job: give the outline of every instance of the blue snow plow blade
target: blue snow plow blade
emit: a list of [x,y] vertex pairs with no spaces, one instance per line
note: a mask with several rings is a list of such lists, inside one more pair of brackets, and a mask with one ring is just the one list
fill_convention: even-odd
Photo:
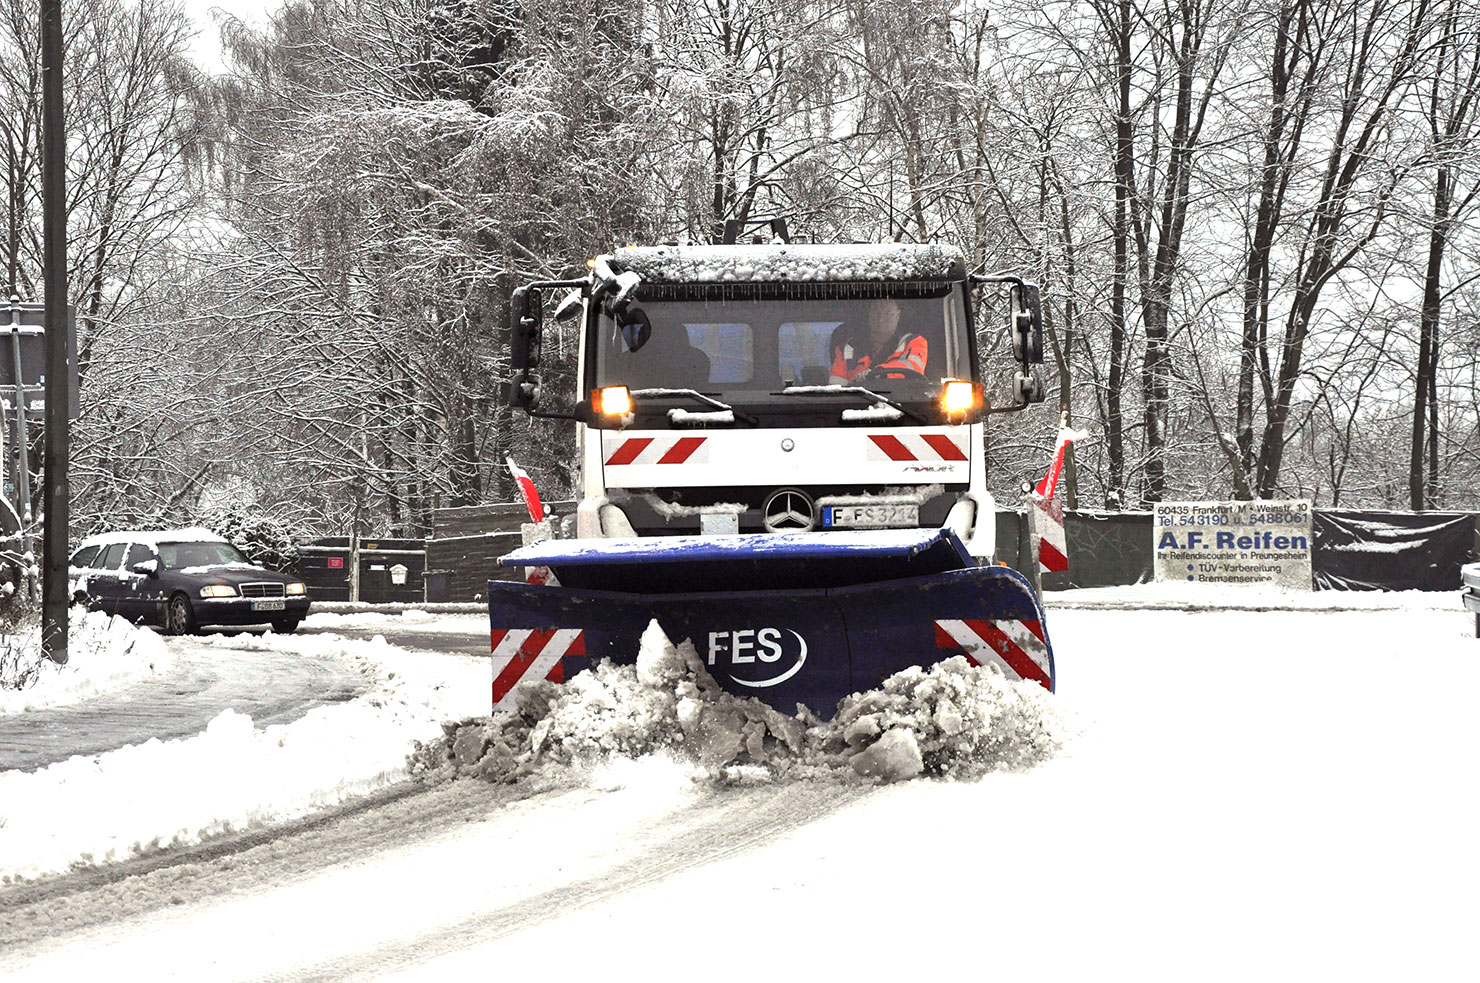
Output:
[[1006,567],[978,567],[955,535],[942,528],[708,537],[684,536],[597,540],[550,540],[525,547],[500,559],[505,566],[549,566],[560,586],[493,581],[489,583],[496,708],[512,706],[511,687],[534,677],[561,681],[602,658],[633,664],[642,632],[654,618],[673,641],[691,640],[714,678],[730,692],[757,697],[787,713],[800,704],[827,715],[845,695],[877,686],[894,672],[961,654],[977,663],[994,662],[1010,677],[1028,679],[1054,689],[1054,667],[1041,607],[1025,577]]

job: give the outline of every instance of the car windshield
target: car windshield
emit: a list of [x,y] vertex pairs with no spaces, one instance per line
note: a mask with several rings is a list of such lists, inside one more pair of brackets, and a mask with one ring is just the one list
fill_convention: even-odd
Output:
[[162,565],[168,569],[178,569],[235,564],[250,564],[249,559],[230,543],[205,541],[204,542],[160,543],[158,548]]
[[636,305],[652,323],[651,337],[635,352],[628,351],[616,322],[604,315],[598,321],[597,386],[625,385],[633,389],[692,389],[744,403],[747,393],[768,394],[795,387],[862,386],[898,399],[928,398],[944,379],[972,379],[965,323],[965,308],[958,284],[916,284],[913,291],[891,289],[887,295],[851,296],[836,285],[791,285],[788,296],[744,287],[643,288]]

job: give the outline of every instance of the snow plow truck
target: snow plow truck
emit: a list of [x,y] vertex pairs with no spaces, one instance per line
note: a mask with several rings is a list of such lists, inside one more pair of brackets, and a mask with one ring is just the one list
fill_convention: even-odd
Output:
[[[989,413],[1014,411],[1044,398],[1034,365],[1044,359],[1038,288],[1015,277],[970,275],[960,252],[940,245],[777,244],[627,247],[591,261],[585,278],[531,282],[512,294],[510,400],[531,415],[575,420],[581,480],[572,536],[542,539],[501,558],[502,564],[554,572],[544,583],[489,582],[496,710],[513,706],[513,685],[532,678],[562,681],[602,657],[631,664],[651,618],[676,642],[688,638],[721,686],[793,714],[799,703],[826,717],[847,694],[877,686],[897,671],[959,655],[1054,689],[1054,664],[1039,600],[1025,577],[995,560],[995,504],[986,486],[984,429]],[[989,406],[977,370],[974,298],[985,283],[1002,296],[1017,367],[1010,406]],[[555,319],[576,322],[578,396],[556,403],[540,383],[545,304],[561,297]]]

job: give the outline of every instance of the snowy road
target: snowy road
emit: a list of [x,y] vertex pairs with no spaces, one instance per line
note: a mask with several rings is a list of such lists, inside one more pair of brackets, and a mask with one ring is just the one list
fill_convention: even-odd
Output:
[[349,980],[374,978],[461,954],[684,873],[751,852],[871,793],[867,786],[815,783],[707,791],[691,785],[684,771],[666,763],[648,763],[611,768],[587,786],[534,794],[467,781],[446,785],[364,812],[350,811],[328,823],[304,823],[266,845],[244,837],[240,851],[221,844],[192,851],[177,864],[133,863],[137,875],[117,881],[97,876],[43,886],[11,892],[0,916],[0,947],[66,926],[67,935],[7,956],[5,979]]
[[690,782],[683,767],[661,761],[619,762],[554,789],[509,789],[466,780],[294,825],[280,838],[258,833],[112,869],[0,890],[0,946],[5,980],[116,978],[157,980],[462,979],[493,974],[564,980],[639,971],[651,978],[751,979],[767,974],[1035,979],[1470,979],[1480,954],[1471,929],[1480,915],[1474,752],[1480,745],[1480,646],[1463,611],[1441,600],[1396,610],[1277,611],[1061,610],[1050,613],[1064,701],[1083,729],[1065,756],[1024,774],[994,774],[978,782],[916,781],[881,789],[820,782],[721,788]]
[[248,642],[258,637],[250,633],[215,633],[203,639],[188,637],[166,639],[175,661],[162,677],[145,680],[80,704],[0,717],[0,771],[34,769],[78,755],[90,755],[155,738],[166,740],[199,734],[213,718],[228,708],[250,716],[261,726],[291,722],[315,706],[349,701],[367,688],[365,677],[331,655],[234,646],[233,637]]
[[490,649],[490,634],[487,614],[420,615],[416,612],[411,616],[364,614],[345,616],[325,614],[311,615],[299,630],[302,635],[332,633],[359,639],[369,639],[379,635],[392,645],[409,650],[480,656],[488,656]]

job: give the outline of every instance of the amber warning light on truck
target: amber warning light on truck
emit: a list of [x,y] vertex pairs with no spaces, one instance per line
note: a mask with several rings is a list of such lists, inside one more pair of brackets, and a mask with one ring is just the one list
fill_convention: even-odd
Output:
[[949,414],[961,414],[980,408],[983,401],[982,387],[979,383],[953,380],[944,383],[940,403],[943,410]]
[[632,411],[632,403],[630,391],[627,386],[612,386],[594,390],[592,396],[592,407],[597,414],[607,416],[622,416]]

